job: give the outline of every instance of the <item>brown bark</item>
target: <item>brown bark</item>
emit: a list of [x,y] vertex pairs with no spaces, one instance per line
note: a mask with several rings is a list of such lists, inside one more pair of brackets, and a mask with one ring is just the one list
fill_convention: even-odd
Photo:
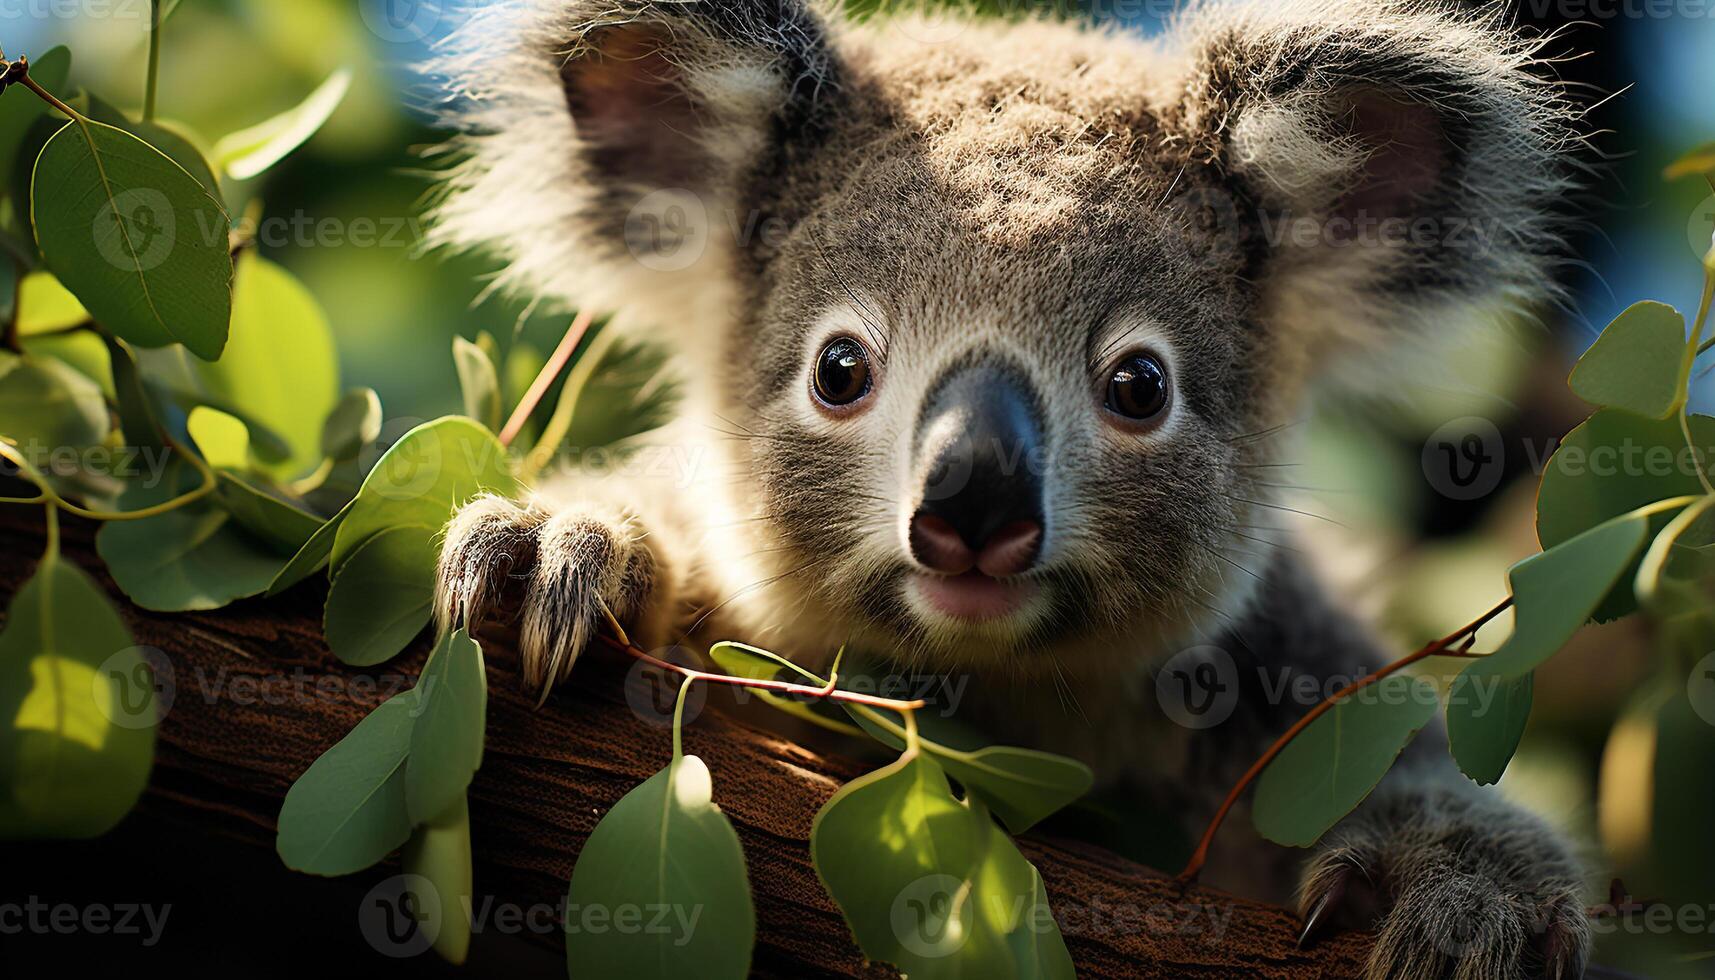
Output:
[[[173,666],[174,703],[160,726],[156,767],[142,807],[157,817],[272,849],[279,803],[293,781],[383,698],[411,683],[424,658],[423,644],[393,664],[367,671],[349,669],[330,656],[321,636],[322,587],[308,583],[273,601],[249,601],[212,613],[161,615],[136,611],[114,590],[138,643],[164,651]],[[523,691],[515,655],[492,639],[485,644],[490,672],[489,732],[484,763],[470,791],[478,894],[528,906],[553,903],[563,895],[580,845],[609,805],[667,761],[671,736],[630,709],[625,694],[629,662],[605,649],[591,652],[576,677],[538,711]],[[1020,842],[1026,855],[1040,867],[1081,977],[1346,977],[1358,975],[1369,940],[1362,934],[1336,935],[1305,952],[1296,948],[1297,919],[1292,913],[1197,887],[1181,894],[1166,876],[1088,846],[1031,836]],[[865,771],[865,764],[808,750],[732,719],[711,707],[686,728],[686,750],[702,756],[715,774],[716,799],[735,824],[745,849],[759,917],[755,973],[765,977],[884,977],[893,971],[864,962],[808,860],[812,816],[840,784]],[[0,601],[9,600],[27,578],[44,541],[38,510],[0,507]],[[66,524],[65,555],[107,582],[91,546],[90,525]]]

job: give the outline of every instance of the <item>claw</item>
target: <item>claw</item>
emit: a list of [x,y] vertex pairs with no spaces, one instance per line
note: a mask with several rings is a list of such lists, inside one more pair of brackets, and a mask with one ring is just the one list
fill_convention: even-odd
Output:
[[1307,949],[1314,941],[1333,915],[1345,893],[1350,872],[1338,874],[1332,884],[1315,903],[1306,916],[1304,925],[1297,940],[1298,949]]

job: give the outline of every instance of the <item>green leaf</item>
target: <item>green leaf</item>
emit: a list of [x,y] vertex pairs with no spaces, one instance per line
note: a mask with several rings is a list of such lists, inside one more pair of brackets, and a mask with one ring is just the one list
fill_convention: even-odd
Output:
[[1704,144],[1685,154],[1664,170],[1664,178],[1670,180],[1686,177],[1715,173],[1715,141]]
[[129,133],[149,144],[175,162],[196,180],[212,197],[219,198],[219,183],[203,154],[191,140],[161,123],[134,119],[92,93],[87,93],[88,110],[86,114],[91,118]]
[[107,349],[119,416],[127,443],[134,447],[164,452],[167,448],[151,397],[144,384],[142,374],[131,349],[122,341],[104,334],[102,340]]
[[18,284],[19,313],[18,324],[20,336],[27,338],[61,331],[84,324],[90,320],[90,315],[80,302],[49,272],[37,270],[28,274]]
[[322,427],[321,448],[323,456],[338,463],[353,461],[379,437],[383,422],[383,413],[379,397],[373,389],[361,388],[346,392],[327,415]]
[[0,839],[91,838],[109,831],[132,809],[147,784],[154,752],[154,686],[147,667],[107,596],[76,567],[50,555],[12,600],[0,641]]
[[441,530],[457,508],[485,492],[512,497],[518,490],[507,453],[492,433],[468,418],[448,417],[415,428],[392,447],[377,463],[364,482],[348,516],[338,530],[330,566],[336,573],[363,542],[386,528],[415,525]]
[[[459,965],[466,961],[471,935],[471,920],[465,910],[472,907],[473,883],[469,818],[467,801],[461,796],[449,814],[416,829],[401,851],[402,870],[406,875],[419,877],[432,892],[432,896],[417,896],[417,909],[437,908],[441,911],[432,939],[433,948],[448,962]],[[407,880],[407,893],[418,882]]]
[[1715,496],[1704,498],[1683,511],[1657,535],[1640,564],[1635,586],[1640,601],[1649,612],[1661,648],[1695,660],[1715,647]]
[[[1007,746],[989,746],[969,751],[959,751],[924,737],[920,746],[963,786],[981,799],[1013,834],[1022,833],[1087,794],[1094,782],[1092,770],[1076,760],[1040,751]],[[897,750],[904,748],[903,728],[879,710],[847,704],[847,711],[867,734]]]
[[[1703,489],[1677,419],[1652,420],[1624,411],[1603,408],[1567,435],[1549,461],[1538,492],[1537,529],[1542,548],[1546,551],[1612,519],[1669,498],[1703,495]],[[1624,576],[1594,613],[1593,618],[1603,623],[1627,615],[1637,607],[1632,585],[1635,568]],[[1705,416],[1690,416],[1691,437],[1700,450],[1715,460],[1715,420]],[[1653,527],[1663,527],[1673,515],[1664,512],[1651,517]]]
[[1252,818],[1260,835],[1285,846],[1309,847],[1367,797],[1407,745],[1433,717],[1439,704],[1434,687],[1423,679],[1396,673],[1344,698],[1300,733],[1269,765],[1258,782]]
[[219,487],[217,493],[221,506],[249,533],[273,546],[280,555],[295,555],[307,545],[324,524],[317,516],[255,486],[232,473],[223,472],[218,475]]
[[285,269],[247,250],[238,262],[233,299],[231,334],[225,353],[217,363],[194,366],[203,387],[216,398],[244,407],[246,417],[257,420],[281,437],[290,449],[287,458],[261,468],[278,479],[290,479],[316,467],[322,459],[323,420],[333,411],[339,399],[337,356],[332,331],[324,312],[309,291]]
[[84,448],[104,443],[110,431],[110,419],[103,393],[93,381],[57,360],[0,351],[0,434],[13,438],[28,459],[60,450]]
[[461,337],[455,337],[453,343],[454,358],[463,396],[465,414],[480,422],[492,431],[498,431],[501,425],[502,402],[498,374],[493,361],[481,348]]
[[352,77],[351,70],[342,68],[334,72],[298,106],[252,127],[227,135],[216,144],[214,154],[222,169],[237,180],[249,180],[266,171],[314,136],[338,107],[349,88]]
[[[1709,701],[1694,706],[1685,684],[1673,683],[1670,695],[1662,703],[1655,717],[1655,751],[1652,768],[1653,798],[1646,803],[1650,822],[1647,831],[1651,855],[1648,880],[1662,889],[1662,898],[1670,902],[1706,902],[1711,880],[1715,880],[1715,846],[1708,829],[1715,824],[1715,794],[1709,791],[1710,772],[1715,771],[1715,716],[1708,715]],[[1705,692],[1713,689],[1710,678],[1693,678],[1692,685]]]
[[1516,749],[1531,707],[1531,673],[1561,649],[1585,623],[1630,567],[1643,545],[1650,518],[1643,513],[1619,517],[1514,566],[1509,575],[1515,610],[1514,632],[1496,652],[1473,663],[1455,679],[1449,691],[1447,719],[1453,755],[1467,775],[1483,784],[1497,782]]
[[348,503],[338,514],[320,526],[304,544],[291,560],[276,576],[269,585],[266,595],[272,597],[303,581],[325,566],[332,551],[338,529],[350,512],[352,504]]
[[1464,773],[1476,782],[1486,785],[1498,782],[1519,746],[1533,705],[1534,673],[1508,677],[1479,662],[1460,674],[1450,688],[1447,721],[1450,750]]
[[37,163],[32,198],[36,238],[47,266],[104,327],[136,345],[153,348],[179,342],[203,360],[217,360],[225,347],[231,311],[232,264],[228,247],[229,219],[221,207],[195,179],[172,160],[129,133],[100,123],[70,123],[49,140]]
[[811,856],[824,886],[840,908],[860,948],[869,959],[890,962],[914,980],[949,978],[1070,978],[1075,974],[1034,869],[982,808],[954,800],[942,769],[926,755],[909,753],[894,764],[853,781],[836,793],[816,816],[811,833]]
[[[217,609],[267,590],[285,562],[286,556],[242,528],[229,514],[206,499],[153,517],[105,524],[96,534],[96,548],[115,581],[138,606],[155,611],[175,612]],[[172,464],[167,478],[158,485],[135,485],[121,494],[119,509],[131,512],[159,504],[197,487],[201,476],[183,464]]]
[[355,666],[372,666],[387,661],[405,649],[431,620],[436,563],[433,541],[437,530],[420,525],[389,528],[366,540],[349,559],[335,571],[325,608],[325,632],[329,647],[343,662]]
[[[11,187],[18,171],[28,172],[35,161],[22,159],[27,135],[34,124],[45,117],[50,110],[49,104],[22,85],[13,85],[0,100],[0,187]],[[63,92],[72,60],[69,51],[65,46],[57,46],[44,53],[40,58],[32,60],[29,67],[29,75],[49,92]],[[19,207],[22,211],[26,206],[20,202]]]
[[462,629],[443,639],[429,657],[417,685],[422,708],[414,730],[406,778],[408,811],[416,822],[425,822],[461,801],[481,761],[486,727],[487,688],[482,650]]
[[190,412],[186,424],[188,433],[204,459],[211,467],[242,470],[249,464],[250,440],[248,430],[242,420],[207,406],[199,406]]
[[696,755],[681,756],[619,800],[593,830],[578,856],[566,898],[569,910],[603,909],[612,914],[628,909],[665,909],[672,913],[661,925],[669,932],[613,928],[611,923],[589,924],[583,916],[567,916],[565,945],[570,978],[657,977],[693,976],[707,980],[741,980],[748,977],[756,920],[741,846],[729,821],[712,802],[712,779],[706,766]]
[[330,876],[348,874],[370,867],[407,841],[413,828],[406,809],[404,774],[417,705],[416,692],[404,692],[381,704],[344,738],[316,760],[288,791],[278,819],[277,851],[288,868],[307,873]]
[[1620,314],[1576,364],[1568,382],[1575,393],[1594,405],[1624,409],[1650,418],[1666,419],[1674,415],[1683,404],[1690,361],[1686,356],[1689,341],[1683,316],[1671,306],[1654,302],[1639,302]]

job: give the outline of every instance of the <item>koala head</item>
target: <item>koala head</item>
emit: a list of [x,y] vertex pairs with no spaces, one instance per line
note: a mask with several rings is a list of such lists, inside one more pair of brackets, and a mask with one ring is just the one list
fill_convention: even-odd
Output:
[[482,15],[444,62],[465,136],[437,225],[441,242],[492,248],[505,262],[502,284],[603,312],[679,354],[692,412],[729,437],[782,609],[825,625],[828,633],[946,662],[1073,660],[1151,646],[1242,608],[1277,538],[1280,438],[1318,377],[1378,370],[1369,353],[1414,346],[1480,305],[1529,303],[1545,291],[1573,117],[1556,88],[1535,74],[1536,48],[1485,17],[1406,0],[1277,0],[1195,6],[1156,42],[1062,23],[896,20],[851,24],[788,0],[530,0]]

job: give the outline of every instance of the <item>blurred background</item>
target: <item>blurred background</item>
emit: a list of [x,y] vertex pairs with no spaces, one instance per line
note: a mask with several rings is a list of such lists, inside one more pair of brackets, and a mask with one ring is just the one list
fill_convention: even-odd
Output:
[[[1556,66],[1588,106],[1600,170],[1579,206],[1590,219],[1571,242],[1578,262],[1564,270],[1568,301],[1533,320],[1473,332],[1440,362],[1385,399],[1331,396],[1305,419],[1295,475],[1313,550],[1354,606],[1381,623],[1403,649],[1466,622],[1504,596],[1505,568],[1534,551],[1534,482],[1556,439],[1588,413],[1564,386],[1571,363],[1614,315],[1636,300],[1655,299],[1694,311],[1701,280],[1698,261],[1715,231],[1715,199],[1701,180],[1663,181],[1662,168],[1694,145],[1715,138],[1715,2],[1635,0],[1519,0],[1508,5],[1521,25],[1561,33],[1552,50],[1581,55]],[[443,139],[427,110],[438,94],[414,65],[464,17],[456,0],[183,0],[168,21],[160,88],[161,115],[211,139],[241,129],[294,105],[340,67],[355,73],[351,90],[325,129],[284,164],[234,193],[239,201],[260,199],[276,234],[261,240],[262,251],[298,274],[324,304],[337,334],[345,385],[375,387],[391,417],[431,418],[461,408],[450,339],[489,331],[504,347],[552,349],[566,320],[484,292],[489,266],[479,259],[421,255],[421,210],[431,186],[423,152]],[[1599,867],[1621,870],[1627,856],[1600,848],[1597,778],[1611,729],[1654,664],[1641,626],[1623,624],[1589,630],[1539,675],[1534,723],[1503,787],[1586,840]],[[11,57],[67,43],[74,51],[72,82],[132,110],[142,101],[147,19],[146,0],[0,2],[0,43]],[[1602,959],[1650,975],[1707,975],[1715,937],[1680,933],[1665,937],[1604,936]],[[1100,0],[1071,6],[1141,33],[1156,32],[1175,4],[1145,0]],[[1479,437],[1481,473],[1450,483],[1438,448],[1470,436]],[[11,873],[52,878],[52,847]],[[1715,388],[1704,378],[1694,402],[1715,409]],[[1485,650],[1506,630],[1504,621],[1485,632]],[[1628,882],[1647,898],[1650,881]],[[1607,891],[1604,872],[1591,894]]]

